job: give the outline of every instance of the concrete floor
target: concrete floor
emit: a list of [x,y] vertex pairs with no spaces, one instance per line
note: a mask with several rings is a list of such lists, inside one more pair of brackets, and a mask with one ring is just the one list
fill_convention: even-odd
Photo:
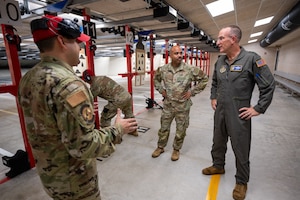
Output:
[[[133,91],[134,103],[134,109],[139,125],[150,129],[144,133],[140,132],[138,138],[128,135],[124,136],[122,144],[117,146],[117,150],[113,155],[98,162],[101,196],[103,200],[200,200],[210,199],[227,200],[232,199],[232,191],[235,184],[234,173],[235,175],[234,156],[229,142],[226,159],[225,174],[221,176],[218,188],[215,192],[216,197],[207,197],[211,176],[202,175],[201,169],[211,165],[211,158],[210,153],[212,142],[213,118],[213,111],[210,106],[209,96],[210,92],[210,83],[204,91],[192,99],[194,104],[190,116],[190,123],[179,160],[175,162],[171,161],[172,145],[175,127],[175,123],[173,123],[169,142],[163,154],[155,159],[150,156],[156,147],[157,139],[157,132],[160,126],[160,118],[161,110],[156,107],[152,109],[146,110],[145,96],[150,96],[150,87],[147,78],[144,86],[135,86]],[[273,102],[265,114],[253,118],[252,129],[251,170],[250,180],[246,200],[298,200],[300,196],[300,135],[300,97],[292,96],[278,86],[275,91]],[[15,98],[9,94],[0,94],[0,148],[13,154],[19,149],[25,149],[21,133],[16,107]],[[33,168],[0,185],[0,200],[46,200],[50,199],[43,190],[35,169]],[[10,170],[0,162],[0,180],[5,178],[5,173]],[[161,96],[155,91],[155,100],[160,104]],[[253,102],[257,101],[258,93],[256,89],[253,96]],[[105,103],[103,100],[99,100],[100,109]],[[127,79],[117,78],[124,84]]]

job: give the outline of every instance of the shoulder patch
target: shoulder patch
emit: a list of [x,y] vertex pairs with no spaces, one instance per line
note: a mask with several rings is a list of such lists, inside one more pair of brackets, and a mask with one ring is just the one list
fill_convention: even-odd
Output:
[[75,92],[77,93],[73,94],[67,98],[67,102],[72,106],[70,107],[74,107],[87,100],[88,98],[84,92],[82,91],[78,91],[80,92]]
[[93,111],[89,105],[86,104],[84,105],[80,108],[82,117],[83,117],[83,119],[89,123],[92,123],[94,120],[94,115]]
[[264,60],[264,59],[260,59],[256,61],[256,64],[259,69],[261,67],[267,64],[266,63]]

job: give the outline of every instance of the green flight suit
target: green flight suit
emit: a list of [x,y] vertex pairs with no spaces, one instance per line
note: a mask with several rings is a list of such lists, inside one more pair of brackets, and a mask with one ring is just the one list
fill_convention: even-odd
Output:
[[260,56],[253,52],[248,52],[241,48],[241,52],[231,65],[229,63],[225,55],[220,56],[215,65],[212,81],[211,95],[209,99],[217,99],[217,107],[214,114],[214,130],[212,151],[211,152],[214,166],[220,168],[224,168],[228,137],[230,137],[232,148],[234,152],[236,160],[236,183],[246,184],[249,180],[250,167],[249,158],[251,142],[251,120],[244,120],[239,118],[239,109],[243,107],[250,107],[252,94],[255,84],[258,86],[259,92],[259,99],[254,108],[258,113],[264,113],[271,103],[275,86],[274,78],[268,67],[264,61]]

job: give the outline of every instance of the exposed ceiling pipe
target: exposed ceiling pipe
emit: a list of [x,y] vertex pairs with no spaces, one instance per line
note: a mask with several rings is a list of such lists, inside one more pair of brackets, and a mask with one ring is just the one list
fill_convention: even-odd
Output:
[[298,2],[292,9],[288,14],[288,15],[284,17],[276,27],[270,32],[267,35],[262,41],[261,39],[260,46],[262,47],[266,47],[285,36],[287,34],[295,30],[300,27],[300,2]]

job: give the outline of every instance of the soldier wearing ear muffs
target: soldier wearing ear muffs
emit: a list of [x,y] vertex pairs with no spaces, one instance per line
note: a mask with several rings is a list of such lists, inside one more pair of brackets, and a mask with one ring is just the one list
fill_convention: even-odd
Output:
[[40,50],[41,61],[28,71],[21,80],[18,89],[18,101],[24,114],[26,130],[28,138],[36,164],[36,169],[45,190],[50,197],[56,200],[62,199],[67,200],[101,200],[100,196],[96,158],[102,156],[108,155],[114,152],[116,142],[122,135],[133,131],[137,129],[137,124],[135,118],[125,119],[120,118],[121,112],[119,109],[114,126],[111,126],[104,129],[95,129],[95,123],[93,103],[93,96],[84,81],[77,77],[73,70],[72,66],[76,66],[79,62],[80,43],[89,41],[90,37],[81,33],[79,25],[74,21],[56,16],[46,15],[41,18],[31,21],[31,29],[34,41]]

